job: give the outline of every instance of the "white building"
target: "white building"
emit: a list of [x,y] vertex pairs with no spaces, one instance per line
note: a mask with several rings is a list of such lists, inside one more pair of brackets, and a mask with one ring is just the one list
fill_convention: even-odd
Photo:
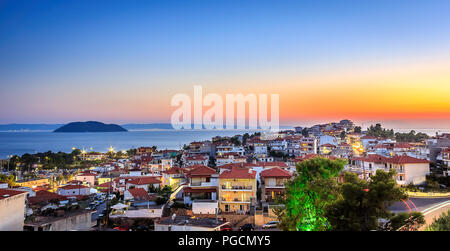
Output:
[[90,188],[82,185],[68,185],[58,188],[58,194],[64,196],[85,196],[90,194]]

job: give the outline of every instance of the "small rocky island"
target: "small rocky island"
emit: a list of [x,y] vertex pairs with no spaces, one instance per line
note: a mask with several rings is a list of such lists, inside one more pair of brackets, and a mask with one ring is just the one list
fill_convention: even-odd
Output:
[[85,122],[73,122],[65,125],[53,131],[56,132],[78,132],[76,133],[83,132],[126,132],[127,130],[120,126],[115,124],[105,124],[100,122],[94,121],[89,121]]

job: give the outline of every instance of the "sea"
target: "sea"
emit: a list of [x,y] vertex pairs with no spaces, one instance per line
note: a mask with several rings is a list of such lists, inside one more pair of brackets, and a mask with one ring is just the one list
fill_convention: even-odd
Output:
[[[82,149],[88,151],[107,152],[111,146],[117,151],[126,150],[143,146],[157,146],[159,150],[170,149],[180,150],[184,145],[194,141],[210,140],[216,136],[232,136],[246,133],[250,134],[256,132],[251,130],[184,130],[162,129],[156,129],[154,130],[131,130],[127,132],[95,133],[54,133],[51,131],[6,131],[0,132],[0,159],[6,159],[10,155],[22,155],[26,153],[34,153],[50,151],[57,152],[71,152],[73,148]],[[397,132],[408,132],[412,130],[425,133],[433,137],[437,133],[450,132],[450,129],[393,129]]]
[[187,130],[159,129],[157,130],[143,130],[123,132],[82,133],[54,133],[50,131],[16,131],[0,132],[0,159],[6,159],[8,155],[16,155],[20,156],[26,153],[34,154],[34,153],[50,151],[57,152],[71,152],[73,148],[82,149],[88,151],[107,152],[111,146],[116,151],[126,150],[143,146],[157,146],[159,150],[169,149],[173,149],[177,150],[182,148],[184,144],[188,145],[191,142],[195,141],[210,140],[216,136],[232,136],[247,133],[251,134],[255,132],[251,130]]

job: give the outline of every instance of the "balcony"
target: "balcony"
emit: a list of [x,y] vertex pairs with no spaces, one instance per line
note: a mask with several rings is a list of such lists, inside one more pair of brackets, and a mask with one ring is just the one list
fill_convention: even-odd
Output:
[[228,187],[224,185],[222,185],[222,190],[227,191],[252,191],[252,186],[230,186]]
[[280,184],[265,184],[265,188],[285,188],[285,187],[284,183]]
[[194,182],[196,183],[191,183],[190,186],[193,187],[207,187],[216,186],[216,185],[212,183],[214,182]]
[[238,199],[234,198],[236,199],[230,199],[222,198],[220,202],[223,203],[251,203],[251,200],[246,200]]

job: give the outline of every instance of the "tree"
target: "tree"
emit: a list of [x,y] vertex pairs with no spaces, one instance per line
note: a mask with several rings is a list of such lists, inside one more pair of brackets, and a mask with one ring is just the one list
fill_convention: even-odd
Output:
[[376,175],[372,176],[369,182],[358,178],[356,174],[348,172],[344,174],[344,183],[340,184],[339,189],[341,197],[333,203],[328,206],[325,214],[331,225],[332,230],[339,231],[364,231],[375,230],[379,228],[378,218],[390,219],[391,214],[387,207],[393,202],[408,198],[403,190],[397,186],[395,179],[394,181],[395,170],[391,169],[388,173],[381,170],[377,170]]
[[433,223],[425,229],[428,231],[450,231],[450,210],[446,213],[444,212],[440,217],[439,219],[434,219]]
[[309,129],[307,128],[303,128],[301,132],[301,133],[304,137],[308,137],[309,135]]
[[343,140],[345,140],[345,139],[347,135],[348,134],[344,131],[343,130],[340,134],[340,138]]
[[3,183],[7,183],[9,188],[10,187],[16,186],[15,180],[15,176],[14,175],[10,175],[0,174],[0,182]]
[[357,133],[361,133],[362,131],[362,127],[361,126],[357,126],[354,128],[354,132]]
[[416,231],[422,226],[426,223],[425,220],[424,215],[420,212],[414,212],[410,213],[401,213],[393,215],[390,219],[388,223],[386,228],[383,230],[394,231]]
[[394,138],[394,133],[393,129],[389,130],[382,127],[379,123],[374,126],[372,125],[368,128],[367,135],[370,136],[385,138]]
[[170,198],[170,196],[172,192],[172,188],[170,186],[166,185],[162,188],[157,189],[158,196],[156,200],[156,203],[159,205],[166,203]]
[[286,187],[286,194],[284,198],[278,200],[279,203],[284,205],[284,209],[274,211],[280,222],[279,226],[282,230],[289,231],[315,231],[326,230],[330,227],[324,215],[326,206],[337,198],[336,189],[337,182],[336,177],[341,170],[343,170],[346,161],[342,160],[331,160],[327,158],[318,157],[301,162],[296,165],[297,173],[292,181],[287,182]]

